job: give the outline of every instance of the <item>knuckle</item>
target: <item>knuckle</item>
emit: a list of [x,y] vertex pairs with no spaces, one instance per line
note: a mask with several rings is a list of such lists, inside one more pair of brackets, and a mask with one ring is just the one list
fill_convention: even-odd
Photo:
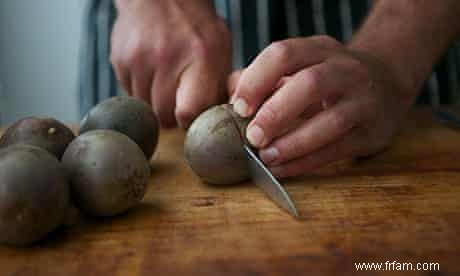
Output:
[[163,40],[161,40],[155,45],[153,53],[153,62],[156,64],[166,64],[170,63],[174,56],[174,51],[172,47],[167,43]]
[[256,116],[256,121],[265,131],[269,133],[269,134],[274,132],[273,128],[277,128],[276,127],[279,123],[279,118],[278,114],[275,110],[271,105],[267,104],[260,109]]
[[123,67],[131,65],[129,63],[130,59],[129,61],[131,51],[121,51],[121,49],[119,49],[119,47],[112,46],[112,48],[110,54],[109,59],[112,65],[117,66]]
[[350,68],[356,70],[361,70],[362,67],[363,69],[363,64],[361,60],[357,58],[353,57],[347,59],[347,63],[349,67]]
[[131,43],[122,62],[127,64],[131,66],[139,66],[144,64],[146,59],[147,52],[144,45],[144,41],[143,40],[139,38],[135,38]]
[[368,70],[366,70],[366,66],[364,64],[360,59],[354,58],[349,58],[347,61],[348,68],[352,74],[356,75],[363,81],[370,80],[370,74]]
[[320,45],[333,48],[337,47],[342,45],[339,41],[332,37],[327,35],[318,35],[313,38],[320,44]]
[[249,102],[253,101],[252,100],[251,95],[252,95],[253,87],[250,82],[246,81],[244,78],[240,78],[240,79],[238,82],[237,87],[238,95],[243,95],[245,99]]
[[312,67],[302,72],[302,76],[301,77],[306,83],[309,90],[315,92],[319,93],[319,91],[321,87],[323,76],[323,72],[317,67]]
[[279,41],[271,43],[268,47],[266,51],[267,51],[267,55],[271,56],[276,59],[283,61],[286,61],[291,55],[291,48],[286,40],[283,41]]

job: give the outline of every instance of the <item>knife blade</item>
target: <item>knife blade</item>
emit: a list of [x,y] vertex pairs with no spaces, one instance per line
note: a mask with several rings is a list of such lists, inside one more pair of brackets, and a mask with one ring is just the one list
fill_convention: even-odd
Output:
[[239,134],[244,150],[247,156],[252,179],[259,188],[275,203],[282,209],[286,211],[292,216],[297,218],[299,215],[295,205],[286,191],[268,169],[253,150],[243,135],[244,131],[239,127],[235,116],[239,116],[232,111],[232,105],[230,105],[231,109],[227,109],[227,111],[234,124],[234,126]]
[[298,217],[299,215],[297,210],[293,202],[290,197],[286,191],[254,152],[247,144],[243,143],[243,147],[247,155],[251,172],[252,179],[259,188],[264,191],[265,194],[280,207],[286,211],[294,217]]

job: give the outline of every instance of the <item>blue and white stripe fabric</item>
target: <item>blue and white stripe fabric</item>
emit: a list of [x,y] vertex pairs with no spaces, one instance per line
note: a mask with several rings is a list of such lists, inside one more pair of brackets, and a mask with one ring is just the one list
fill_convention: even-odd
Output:
[[112,0],[93,0],[88,3],[85,12],[80,56],[79,85],[79,107],[81,118],[88,112],[91,107],[103,100],[119,94],[119,90],[113,69],[110,63],[110,36],[113,25],[116,18],[116,11],[114,6]]
[[[360,25],[372,5],[373,0],[255,0],[251,1],[235,0],[214,0],[217,11],[228,23],[233,35],[234,63],[234,68],[241,68],[249,64],[258,53],[272,41],[298,36],[309,36],[317,34],[327,34],[343,42],[347,42]],[[91,0],[87,10],[83,37],[80,76],[80,110],[83,115],[91,106],[104,99],[120,93],[115,81],[115,77],[109,61],[110,45],[110,34],[116,15],[112,0]],[[436,105],[460,102],[459,82],[460,78],[460,43],[456,43],[439,62],[418,99],[418,103]]]

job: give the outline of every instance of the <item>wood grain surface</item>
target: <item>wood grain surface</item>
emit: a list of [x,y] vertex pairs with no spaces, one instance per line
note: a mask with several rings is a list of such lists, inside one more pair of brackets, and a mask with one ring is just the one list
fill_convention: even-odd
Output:
[[[404,129],[387,151],[371,158],[338,164],[304,176],[283,182],[302,215],[298,221],[277,208],[257,187],[250,183],[229,187],[213,187],[202,183],[186,164],[182,151],[184,133],[179,130],[162,130],[159,148],[152,162],[154,170],[148,192],[141,206],[127,214],[111,219],[99,220],[77,217],[71,226],[63,227],[51,235],[47,240],[29,248],[12,248],[0,246],[0,275],[270,275],[460,275],[460,130],[451,129],[435,121],[427,110],[413,112]],[[412,263],[415,270],[417,263],[439,263],[440,271],[356,271],[355,262],[387,262]]]

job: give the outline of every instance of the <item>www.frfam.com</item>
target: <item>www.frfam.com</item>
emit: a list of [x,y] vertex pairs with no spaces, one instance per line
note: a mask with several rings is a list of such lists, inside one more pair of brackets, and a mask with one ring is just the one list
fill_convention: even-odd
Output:
[[409,263],[403,263],[395,261],[391,262],[387,261],[384,263],[355,263],[356,270],[390,270],[409,271],[413,270],[420,271],[436,271],[441,269],[439,263],[419,263],[415,264]]

